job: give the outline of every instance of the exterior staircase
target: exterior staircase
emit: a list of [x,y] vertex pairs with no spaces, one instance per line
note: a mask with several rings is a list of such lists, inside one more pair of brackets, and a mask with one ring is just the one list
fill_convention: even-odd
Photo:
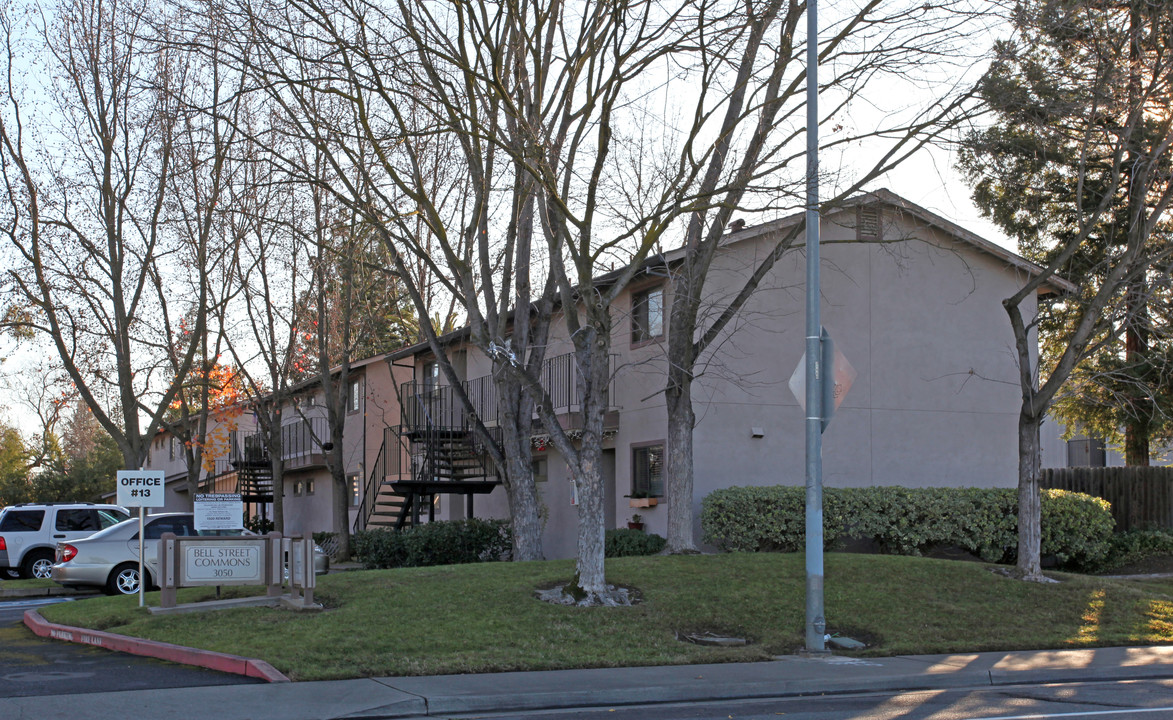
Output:
[[244,446],[231,461],[237,473],[237,490],[245,503],[273,503],[273,479],[270,458],[266,448],[259,442],[260,435],[245,437]]
[[500,483],[487,452],[468,428],[440,428],[426,425],[389,427],[384,430],[384,442],[371,474],[367,481],[361,508],[354,525],[355,530],[382,528],[401,529],[421,522],[425,513],[429,522],[435,519],[435,497],[442,494],[466,496],[467,517],[472,517],[473,495],[491,493]]

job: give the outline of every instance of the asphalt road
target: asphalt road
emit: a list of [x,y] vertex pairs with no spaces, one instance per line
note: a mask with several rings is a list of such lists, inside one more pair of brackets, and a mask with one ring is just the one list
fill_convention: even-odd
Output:
[[240,684],[262,682],[257,679],[206,670],[75,644],[38,638],[22,624],[21,619],[25,610],[61,601],[56,598],[0,602],[0,697],[12,697],[85,693],[110,691]]
[[819,696],[730,702],[593,708],[585,710],[493,715],[479,714],[478,717],[514,718],[520,720],[917,720],[1152,720],[1173,718],[1173,681],[1128,681],[1124,682],[1023,686],[961,690]]

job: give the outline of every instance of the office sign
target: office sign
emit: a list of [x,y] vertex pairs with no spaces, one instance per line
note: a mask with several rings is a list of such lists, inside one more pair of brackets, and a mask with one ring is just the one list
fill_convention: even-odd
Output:
[[163,507],[165,503],[165,476],[163,471],[129,470],[119,470],[116,475],[117,479],[116,503],[124,507],[135,507],[146,508]]

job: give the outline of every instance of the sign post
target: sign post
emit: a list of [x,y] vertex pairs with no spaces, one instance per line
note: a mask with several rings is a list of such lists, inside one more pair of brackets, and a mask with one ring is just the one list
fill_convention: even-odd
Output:
[[126,507],[139,507],[139,607],[144,606],[144,588],[145,584],[144,549],[145,507],[163,507],[165,503],[165,476],[163,471],[149,471],[142,469],[138,470],[117,470],[117,504]]

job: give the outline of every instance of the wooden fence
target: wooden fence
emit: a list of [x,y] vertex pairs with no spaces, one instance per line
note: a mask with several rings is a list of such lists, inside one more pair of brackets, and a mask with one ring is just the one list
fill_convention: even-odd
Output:
[[1103,498],[1111,504],[1117,531],[1160,528],[1173,529],[1173,467],[1071,467],[1067,468],[1046,468],[1041,470],[1040,487],[1076,491]]

